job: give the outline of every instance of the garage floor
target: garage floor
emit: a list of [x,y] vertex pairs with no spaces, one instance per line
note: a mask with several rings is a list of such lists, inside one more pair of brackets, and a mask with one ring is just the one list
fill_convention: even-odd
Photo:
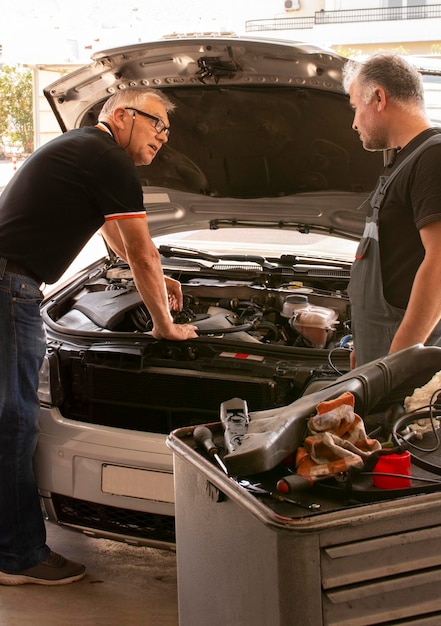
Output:
[[171,551],[132,546],[108,540],[96,539],[47,523],[48,536],[47,543],[55,551],[86,565],[87,569],[86,577],[80,581],[63,586],[47,587],[35,585],[25,585],[12,587],[2,586],[0,590],[0,626],[94,626],[178,626],[176,567],[176,554]]

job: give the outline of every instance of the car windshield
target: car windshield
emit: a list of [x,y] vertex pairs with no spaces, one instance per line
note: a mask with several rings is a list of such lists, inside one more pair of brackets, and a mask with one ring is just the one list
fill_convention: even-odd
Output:
[[[275,258],[285,255],[289,255],[320,260],[332,259],[350,262],[354,259],[357,242],[344,239],[340,237],[310,233],[302,233],[295,231],[283,231],[266,228],[241,228],[239,229],[193,230],[153,237],[153,241],[158,248],[166,246],[184,252],[191,251],[191,258],[197,258],[197,252],[214,255],[255,255],[271,258]],[[107,251],[103,238],[98,232],[90,240],[56,284],[44,286],[43,292],[46,296],[77,273],[95,261],[106,257]],[[180,256],[177,251],[173,256]]]
[[346,240],[335,236],[260,228],[241,228],[237,229],[199,230],[183,232],[154,238],[155,246],[178,246],[182,249],[200,250],[212,254],[260,255],[266,257],[277,257],[287,254],[308,257],[353,261],[357,242]]

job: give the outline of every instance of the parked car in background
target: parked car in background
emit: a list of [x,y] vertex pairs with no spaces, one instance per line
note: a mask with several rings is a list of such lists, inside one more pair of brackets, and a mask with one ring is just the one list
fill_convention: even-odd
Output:
[[136,45],[95,54],[91,64],[60,79],[44,91],[63,131],[95,123],[104,100],[116,91],[134,85],[159,87],[178,105],[172,115],[170,139],[150,166],[139,168],[150,230],[161,254],[164,273],[182,282],[184,306],[175,323],[191,322],[199,328],[199,337],[185,342],[157,341],[150,335],[151,320],[134,285],[130,268],[108,250],[62,285],[47,291],[41,310],[47,334],[47,352],[40,380],[41,432],[35,463],[40,493],[49,519],[88,534],[161,547],[174,544],[174,506],[172,455],[165,442],[167,434],[178,427],[218,421],[220,404],[234,397],[245,399],[251,411],[282,407],[349,371],[350,312],[346,289],[355,246],[364,226],[366,200],[382,167],[382,155],[366,152],[351,127],[353,114],[340,84],[344,59],[330,50],[293,42],[229,38],[185,38]]

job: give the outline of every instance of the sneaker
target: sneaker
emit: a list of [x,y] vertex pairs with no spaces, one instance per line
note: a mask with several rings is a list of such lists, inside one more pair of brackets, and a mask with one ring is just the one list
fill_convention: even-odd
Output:
[[0,570],[0,585],[13,585],[28,584],[51,585],[61,585],[70,583],[78,580],[84,577],[86,571],[85,566],[67,559],[55,552],[51,551],[47,559],[37,565],[17,573],[7,573]]

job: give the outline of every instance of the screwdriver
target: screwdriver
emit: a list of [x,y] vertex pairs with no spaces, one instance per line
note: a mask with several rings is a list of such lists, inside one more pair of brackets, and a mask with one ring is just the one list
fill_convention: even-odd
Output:
[[318,482],[334,477],[344,476],[344,472],[334,475],[314,476],[310,476],[295,474],[286,476],[280,479],[277,483],[277,490],[281,493],[286,494],[295,491],[299,491],[306,490],[313,487]]
[[210,457],[214,459],[225,474],[229,475],[228,469],[224,463],[219,455],[219,451],[217,447],[214,442],[213,438],[212,433],[208,427],[202,426],[197,426],[193,432],[193,438],[199,447],[205,450]]
[[321,508],[321,505],[316,503],[306,504],[299,501],[287,498],[277,493],[271,492],[269,494],[272,499],[277,500],[282,502],[286,502],[310,510],[317,510]]
[[321,505],[315,503],[309,504],[305,504],[302,502],[288,498],[277,493],[264,489],[259,486],[261,484],[254,484],[247,480],[241,479],[238,484],[248,490],[252,493],[257,496],[266,496],[270,497],[275,500],[282,502],[286,502],[306,509],[313,510],[317,510],[321,508]]

